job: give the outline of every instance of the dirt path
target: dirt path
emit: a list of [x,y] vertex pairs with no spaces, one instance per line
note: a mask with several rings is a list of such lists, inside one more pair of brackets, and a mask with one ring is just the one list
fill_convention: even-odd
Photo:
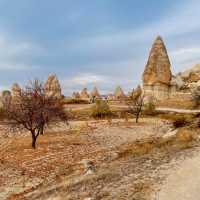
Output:
[[196,200],[200,199],[199,190],[200,192],[200,154],[198,154],[194,157],[186,160],[181,163],[177,168],[172,171],[164,184],[161,188],[161,191],[157,194],[155,199],[158,200]]

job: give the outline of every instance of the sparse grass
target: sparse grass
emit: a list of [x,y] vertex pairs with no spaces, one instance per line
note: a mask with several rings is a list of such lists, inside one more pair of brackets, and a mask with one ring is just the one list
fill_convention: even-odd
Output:
[[158,137],[156,138],[149,138],[134,142],[134,143],[128,145],[119,153],[119,157],[129,156],[130,155],[134,156],[134,157],[143,155],[148,153],[154,150],[160,150],[158,151],[165,149],[165,150],[174,149],[181,149],[188,148],[191,146],[191,142],[196,140],[197,138],[197,131],[195,130],[190,130],[187,128],[183,128],[179,130],[178,130],[177,134],[174,136],[167,138]]
[[66,104],[87,104],[91,103],[87,100],[81,99],[67,99],[63,100],[63,103]]

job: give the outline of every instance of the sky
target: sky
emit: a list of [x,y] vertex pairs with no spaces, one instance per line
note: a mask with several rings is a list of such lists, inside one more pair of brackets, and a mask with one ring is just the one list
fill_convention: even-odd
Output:
[[157,35],[161,35],[166,45],[172,66],[172,72],[175,74],[188,68],[197,63],[200,63],[200,0],[128,0],[124,1],[116,0],[19,0],[15,1],[11,0],[0,0],[0,90],[12,88],[11,87],[14,82],[18,82],[21,86],[25,85],[28,81],[37,78],[46,81],[48,74],[56,74],[60,81],[63,93],[68,96],[74,91],[78,91],[85,87],[91,90],[95,84],[103,94],[113,92],[115,87],[119,85],[126,91],[132,90],[136,86],[141,83],[141,78],[148,56],[151,46]]

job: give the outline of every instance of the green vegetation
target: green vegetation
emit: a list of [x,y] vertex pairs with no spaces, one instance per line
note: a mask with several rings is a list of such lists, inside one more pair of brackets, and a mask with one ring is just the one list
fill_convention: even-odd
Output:
[[95,105],[93,105],[92,109],[91,116],[95,118],[103,118],[107,117],[112,116],[112,113],[108,104],[107,101],[98,99],[98,100],[95,101]]

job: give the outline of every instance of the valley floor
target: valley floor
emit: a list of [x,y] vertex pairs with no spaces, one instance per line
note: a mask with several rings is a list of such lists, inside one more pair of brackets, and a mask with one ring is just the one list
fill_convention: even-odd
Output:
[[[119,200],[149,200],[152,194],[156,194],[162,183],[167,171],[183,160],[194,155],[198,150],[198,143],[188,145],[174,146],[153,149],[148,152],[150,143],[144,143],[147,138],[161,137],[167,133],[171,127],[168,122],[155,118],[145,118],[136,125],[133,121],[125,122],[124,120],[102,121],[95,121],[71,122],[67,129],[50,131],[39,137],[37,149],[33,151],[30,146],[30,136],[26,135],[1,138],[0,153],[0,199],[5,200],[23,199],[34,200],[39,199],[43,200],[50,199],[60,200],[64,199],[71,200],[96,200],[101,199],[110,200],[114,199]],[[138,154],[132,152],[133,147],[136,143]],[[168,190],[164,188],[163,191]]]

